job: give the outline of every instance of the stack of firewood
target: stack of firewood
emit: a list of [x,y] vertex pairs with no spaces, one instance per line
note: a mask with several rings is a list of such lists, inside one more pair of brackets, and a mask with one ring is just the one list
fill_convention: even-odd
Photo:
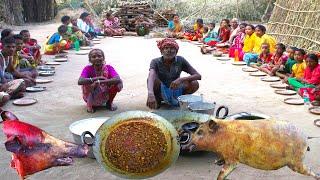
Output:
[[159,27],[166,27],[168,25],[168,21],[172,20],[175,14],[176,14],[175,10],[169,9],[167,10],[162,10],[158,12],[155,12],[154,14],[154,18],[153,18],[155,22],[155,24]]
[[128,31],[135,31],[135,21],[136,17],[142,14],[143,15],[147,18],[151,19],[152,21],[153,17],[153,11],[150,5],[146,2],[140,1],[142,2],[134,2],[132,3],[128,2],[122,3],[119,7],[119,11],[117,11],[114,15],[118,17],[121,23],[121,26],[125,28]]

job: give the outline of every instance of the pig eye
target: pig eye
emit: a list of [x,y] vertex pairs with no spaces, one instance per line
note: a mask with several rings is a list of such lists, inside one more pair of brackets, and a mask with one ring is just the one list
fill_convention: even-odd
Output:
[[186,131],[188,131],[195,132],[199,127],[199,123],[195,122],[190,122],[192,123],[187,123],[183,125],[182,124],[182,129]]
[[199,130],[197,133],[197,135],[201,136],[201,134],[202,136],[204,132],[203,131],[203,130]]

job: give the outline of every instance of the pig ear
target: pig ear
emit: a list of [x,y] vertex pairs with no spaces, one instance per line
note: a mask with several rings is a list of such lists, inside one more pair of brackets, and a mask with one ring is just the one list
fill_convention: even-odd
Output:
[[14,114],[8,111],[3,111],[1,108],[0,111],[0,115],[3,121],[10,120],[19,120]]
[[209,124],[207,125],[209,125],[209,129],[213,131],[217,130],[218,126],[218,125],[215,121],[211,120],[209,120]]

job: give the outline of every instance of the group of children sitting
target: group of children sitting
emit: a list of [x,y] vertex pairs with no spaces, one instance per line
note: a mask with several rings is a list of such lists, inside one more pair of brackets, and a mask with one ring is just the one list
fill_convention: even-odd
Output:
[[0,62],[0,106],[4,105],[8,100],[13,99],[19,98],[23,97],[26,87],[34,86],[36,83],[35,79],[38,75],[36,69],[37,66],[42,63],[41,58],[40,47],[35,39],[30,38],[30,34],[28,30],[23,30],[18,34],[14,34],[11,29],[5,29],[1,31]]
[[305,50],[292,47],[287,47],[281,43],[277,43],[275,39],[266,33],[266,28],[262,25],[255,25],[244,23],[238,23],[238,19],[233,19],[230,21],[227,19],[223,19],[217,31],[215,28],[215,23],[209,23],[205,25],[203,19],[197,19],[196,22],[191,30],[185,30],[180,22],[178,15],[175,15],[172,21],[169,22],[167,33],[167,37],[177,38],[200,42],[204,44],[200,49],[203,54],[220,52],[229,54],[229,57],[232,57],[240,61],[245,61],[248,66],[254,67],[266,73],[271,76],[278,76],[282,78],[283,82],[289,84],[288,89],[296,90],[301,96],[305,91],[309,92],[310,100],[316,100],[320,101],[320,69],[318,61],[320,53],[313,53],[307,54]]
[[95,26],[91,17],[89,13],[85,12],[80,15],[79,19],[68,16],[63,16],[61,19],[62,25],[58,26],[58,31],[50,36],[45,43],[45,48],[44,50],[45,54],[52,55],[64,52],[64,50],[68,50],[73,48],[77,48],[80,46],[92,46],[91,40],[99,35],[103,36],[104,35],[100,30],[100,29]]
[[[0,106],[2,106],[11,99],[22,98],[27,87],[30,87],[36,85],[36,78],[38,74],[36,69],[38,65],[43,64],[40,51],[41,47],[37,42],[37,40],[31,38],[28,30],[23,30],[18,34],[14,34],[11,29],[5,29],[1,31],[0,58]],[[91,45],[90,39],[91,40],[99,35],[103,35],[98,28],[95,27],[89,13],[85,12],[81,14],[79,19],[74,18],[72,19],[68,16],[63,16],[61,19],[62,25],[58,27],[58,31],[47,38],[44,48],[44,53],[50,55],[54,55],[69,49],[78,47]]]

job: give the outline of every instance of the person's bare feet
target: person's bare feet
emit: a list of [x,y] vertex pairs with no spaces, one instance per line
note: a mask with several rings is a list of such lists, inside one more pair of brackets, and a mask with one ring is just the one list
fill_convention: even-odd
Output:
[[112,103],[111,104],[107,103],[106,106],[107,109],[111,111],[116,111],[117,110],[117,106]]

